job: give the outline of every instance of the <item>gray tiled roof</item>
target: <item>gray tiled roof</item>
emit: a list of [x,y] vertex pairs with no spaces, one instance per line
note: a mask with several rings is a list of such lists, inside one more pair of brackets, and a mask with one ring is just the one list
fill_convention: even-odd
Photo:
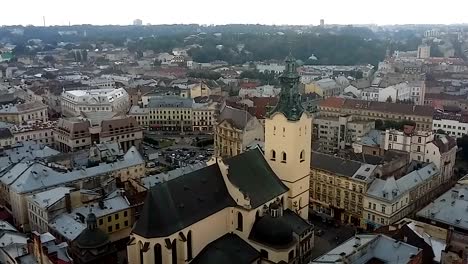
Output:
[[220,113],[219,117],[218,118],[218,123],[220,123],[226,120],[236,127],[236,128],[243,129],[245,128],[248,122],[252,117],[252,116],[248,111],[242,110],[228,106],[226,106]]
[[150,98],[148,105],[149,108],[191,108],[194,100],[185,98],[172,96],[164,96],[162,97],[158,97]]

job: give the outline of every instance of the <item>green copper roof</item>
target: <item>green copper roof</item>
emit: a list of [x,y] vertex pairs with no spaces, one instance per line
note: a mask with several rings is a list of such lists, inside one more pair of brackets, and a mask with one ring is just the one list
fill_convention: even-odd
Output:
[[295,121],[299,120],[302,115],[305,111],[301,104],[301,100],[300,95],[298,91],[298,86],[300,77],[297,72],[297,67],[295,59],[290,55],[285,59],[286,67],[284,71],[279,78],[281,85],[281,91],[279,100],[277,104],[269,114],[269,116],[277,112],[283,113],[288,120]]

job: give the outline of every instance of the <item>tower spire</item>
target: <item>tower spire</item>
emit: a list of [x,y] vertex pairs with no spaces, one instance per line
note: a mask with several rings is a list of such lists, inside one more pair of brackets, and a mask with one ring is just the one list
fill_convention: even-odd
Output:
[[274,109],[269,113],[270,117],[273,113],[279,112],[283,113],[285,117],[289,120],[294,121],[298,120],[305,111],[301,104],[301,100],[300,95],[298,91],[298,86],[300,77],[297,72],[297,66],[295,58],[290,53],[285,60],[285,68],[283,72],[279,77],[281,85],[280,97],[278,102]]

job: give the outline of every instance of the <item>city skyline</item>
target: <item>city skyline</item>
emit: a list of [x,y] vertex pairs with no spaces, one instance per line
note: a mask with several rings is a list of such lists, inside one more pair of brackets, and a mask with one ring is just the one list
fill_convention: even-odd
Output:
[[[315,25],[319,24],[320,19],[324,19],[326,24],[376,24],[381,25],[404,24],[460,24],[468,22],[463,12],[468,7],[468,3],[453,0],[449,0],[442,6],[424,4],[419,1],[394,0],[390,6],[385,5],[377,6],[375,2],[370,0],[346,1],[334,0],[323,2],[316,2],[300,0],[286,2],[274,0],[267,3],[256,1],[239,0],[230,6],[211,0],[203,0],[195,2],[182,0],[150,2],[143,0],[134,0],[131,5],[111,5],[109,1],[98,1],[84,0],[78,5],[64,9],[59,0],[49,0],[45,3],[29,0],[24,0],[21,5],[29,7],[19,12],[4,12],[0,18],[0,25],[27,25],[42,26],[44,16],[46,26],[57,25],[77,25],[82,24],[105,25],[131,25],[135,19],[141,19],[144,24],[214,24],[218,25],[227,24],[256,24],[279,25]],[[6,10],[15,10],[20,7],[12,1],[3,5]]]

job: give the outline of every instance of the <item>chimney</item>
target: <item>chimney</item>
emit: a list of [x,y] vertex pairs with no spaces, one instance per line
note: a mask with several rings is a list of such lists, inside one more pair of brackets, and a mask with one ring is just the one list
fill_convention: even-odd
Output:
[[453,199],[457,199],[458,197],[458,192],[459,194],[458,190],[452,190],[451,192],[451,196]]
[[71,198],[70,193],[66,193],[65,196],[65,204],[67,213],[71,213],[72,208],[70,207],[72,207],[71,204]]

